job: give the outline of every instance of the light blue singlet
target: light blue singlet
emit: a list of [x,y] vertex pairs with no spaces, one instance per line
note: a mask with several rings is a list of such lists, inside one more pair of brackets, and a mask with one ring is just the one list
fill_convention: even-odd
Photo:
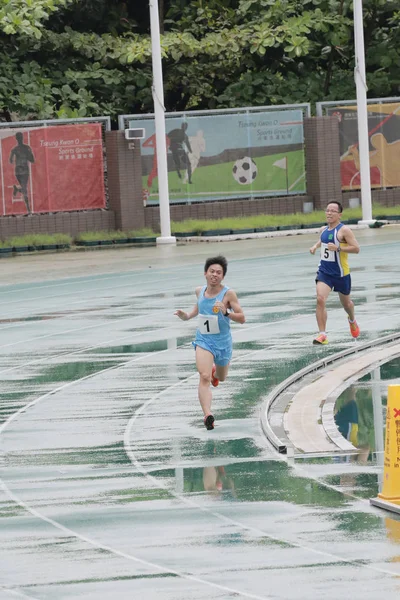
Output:
[[198,346],[210,352],[214,357],[215,364],[225,366],[229,364],[232,354],[232,339],[230,325],[230,319],[221,312],[215,314],[212,309],[216,301],[222,301],[229,288],[225,285],[216,297],[210,298],[205,297],[206,285],[201,290],[197,300],[198,308],[198,323],[195,340],[193,343],[194,347]]

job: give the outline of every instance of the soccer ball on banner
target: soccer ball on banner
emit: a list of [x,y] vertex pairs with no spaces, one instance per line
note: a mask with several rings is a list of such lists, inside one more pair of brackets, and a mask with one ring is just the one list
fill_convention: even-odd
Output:
[[233,167],[232,172],[234,178],[239,184],[244,185],[248,185],[252,183],[255,179],[257,175],[258,170],[256,164],[252,158],[248,157],[244,157],[239,159],[235,162]]

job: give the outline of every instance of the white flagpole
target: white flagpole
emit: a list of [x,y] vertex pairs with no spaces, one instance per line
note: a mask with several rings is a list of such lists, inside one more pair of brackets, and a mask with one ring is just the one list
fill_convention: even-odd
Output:
[[368,115],[367,104],[367,91],[365,61],[363,11],[362,0],[353,0],[354,22],[355,50],[355,79],[357,95],[357,108],[358,130],[360,165],[361,191],[362,213],[362,220],[358,223],[369,224],[374,223],[372,216],[372,208],[369,151]]
[[149,0],[152,55],[153,79],[152,91],[154,104],[155,121],[157,156],[157,163],[159,196],[161,237],[156,238],[157,244],[172,244],[176,243],[176,238],[171,236],[170,215],[168,180],[167,155],[166,139],[165,116],[162,65],[160,35],[159,11],[158,0]]
[[287,195],[289,195],[289,186],[288,169],[288,160],[287,156],[285,156],[286,168],[286,179]]

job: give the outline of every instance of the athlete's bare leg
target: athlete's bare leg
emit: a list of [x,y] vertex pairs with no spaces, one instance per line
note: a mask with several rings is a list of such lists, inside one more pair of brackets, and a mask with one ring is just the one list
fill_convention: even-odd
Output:
[[352,300],[351,299],[350,295],[345,295],[341,293],[339,293],[339,297],[340,301],[350,320],[350,321],[354,321],[355,319],[354,308],[354,304]]
[[316,316],[318,327],[320,332],[326,332],[327,317],[326,302],[329,295],[332,289],[326,284],[324,282],[318,281],[316,285],[317,302],[316,311]]
[[225,366],[217,365],[216,366],[216,370],[215,377],[221,382],[225,381],[227,377],[229,368],[229,364]]
[[211,380],[212,368],[214,361],[213,355],[208,351],[198,346],[196,348],[196,366],[199,373],[198,397],[205,417],[211,413],[212,392],[210,388]]

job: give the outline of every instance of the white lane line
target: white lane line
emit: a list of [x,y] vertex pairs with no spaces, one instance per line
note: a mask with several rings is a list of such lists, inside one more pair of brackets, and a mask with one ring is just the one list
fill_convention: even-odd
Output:
[[[257,528],[247,526],[220,513],[201,506],[190,500],[173,492],[163,485],[146,471],[136,459],[130,448],[130,431],[139,415],[144,411],[147,406],[161,396],[177,386],[197,375],[197,373],[171,386],[149,399],[133,416],[128,424],[124,437],[124,443],[128,456],[143,475],[153,481],[156,487],[165,489],[170,494],[183,502],[215,516],[219,519],[256,534],[312,553],[347,563],[360,568],[365,568],[377,572],[397,576],[398,574],[389,570],[362,564],[350,559],[338,556],[328,552],[318,550],[291,540],[281,538]],[[146,561],[108,546],[104,545],[65,527],[57,522],[44,516],[14,495],[2,479],[0,479],[1,486],[5,492],[12,500],[35,516],[45,521],[69,535],[72,535],[92,545],[133,561],[148,565],[167,573],[171,573],[183,578],[238,594],[242,596],[259,600],[268,600],[267,598],[249,594],[235,590],[173,570],[167,569],[160,565]],[[144,359],[148,356],[168,352],[168,349],[148,354],[141,357],[133,359],[121,365],[117,365],[63,385],[41,396],[13,414],[0,427],[0,435],[9,424],[18,416],[39,402],[71,386],[95,377],[108,371],[119,369]],[[248,357],[266,349],[262,348],[248,353],[233,362],[239,362]]]
[[35,341],[56,337],[62,335],[99,328],[105,329],[108,326],[112,326],[116,323],[122,323],[128,321],[140,320],[142,324],[148,314],[159,316],[163,315],[166,313],[170,315],[172,310],[158,310],[144,315],[132,316],[107,320],[106,323],[97,323],[89,326],[81,327],[65,330],[58,332],[30,338],[7,344],[0,345],[0,349],[12,347],[23,344],[26,344],[30,342]]
[[[164,390],[158,393],[144,403],[134,414],[130,420],[124,434],[124,447],[128,457],[137,469],[141,473],[152,482],[155,487],[163,489],[169,493],[170,495],[183,503],[214,516],[222,521],[236,526],[259,536],[267,538],[280,543],[285,543],[290,546],[331,559],[342,562],[361,568],[365,568],[373,571],[398,577],[398,573],[390,570],[364,564],[348,558],[325,551],[316,549],[293,540],[277,536],[261,529],[246,525],[209,508],[200,505],[191,499],[175,492],[151,475],[149,473],[136,458],[130,442],[133,427],[140,414],[144,413],[148,406],[183,383],[197,376],[197,373],[170,386]],[[240,362],[249,355],[259,352],[259,350],[244,355],[237,361],[231,362]]]
[[1,590],[9,594],[16,596],[20,598],[24,598],[30,600],[38,600],[37,597],[30,596],[25,593],[15,589],[8,588],[4,586],[0,586],[0,590]]
[[[82,300],[68,301],[68,308],[72,306],[88,303],[96,293],[100,293],[104,294],[110,290],[134,286],[136,282],[130,282],[122,285],[106,287],[101,289],[90,289],[91,298]],[[38,321],[33,319],[31,321],[4,325],[0,327],[0,333],[7,330],[25,326],[36,325]],[[146,295],[141,292],[127,295],[122,298],[115,297],[120,301],[129,304],[132,300],[136,300],[142,298],[146,301]],[[178,299],[177,293],[181,294],[182,289],[175,285],[170,287],[164,287],[162,293],[166,295],[171,292],[175,294],[174,298]],[[170,283],[176,281],[182,282],[182,276],[176,277],[168,276],[164,279],[157,279],[157,285],[164,282]],[[2,319],[11,319],[20,318],[22,308],[17,312],[7,315]],[[64,293],[52,296],[37,297],[42,301],[51,298],[65,298]],[[72,315],[63,317],[64,320],[71,320],[80,315],[79,311]],[[99,305],[94,311],[106,310],[106,307]],[[158,300],[162,301],[164,299],[159,297],[160,291],[154,291]],[[187,291],[186,282],[184,290],[186,296],[194,295]],[[23,300],[31,303],[33,298],[29,297]],[[60,312],[64,309],[58,307],[56,312]],[[70,295],[76,295],[76,290],[73,290]],[[151,291],[147,296],[153,297]],[[40,313],[36,316],[40,317],[42,313]],[[11,304],[15,304],[14,300]],[[85,312],[83,308],[81,312]]]
[[[230,593],[238,595],[254,600],[272,600],[271,596],[261,596],[241,591],[225,586],[173,569],[165,567],[157,563],[140,558],[132,554],[124,552],[112,547],[92,539],[77,532],[44,515],[30,506],[14,494],[6,484],[4,480],[0,478],[0,485],[8,497],[31,514],[41,520],[46,522],[67,535],[74,537],[96,548],[101,549],[110,553],[146,566],[149,566],[162,573],[172,574],[178,577]],[[5,421],[0,427],[0,436],[8,426],[18,416],[33,406],[55,394],[83,381],[91,379],[101,374],[122,368],[134,362],[138,362],[147,358],[149,354],[133,359],[127,363],[120,365],[107,368],[97,373],[86,376],[75,381],[64,384],[34,400],[24,407],[18,410]],[[150,354],[160,354],[169,351],[167,350],[158,351]]]
[[[143,331],[135,334],[131,333],[118,338],[109,339],[98,344],[82,348],[78,350],[61,353],[50,357],[47,356],[36,360],[22,363],[14,367],[7,368],[0,371],[0,376],[4,374],[24,368],[28,366],[37,365],[45,362],[46,365],[59,359],[77,355],[89,351],[100,348],[109,344],[115,344],[120,343],[125,340],[134,340],[138,338],[143,338]],[[155,330],[164,334],[166,338],[157,338],[157,341],[166,341],[171,338],[171,334],[176,332],[175,328],[170,327],[162,330],[159,329]],[[151,341],[149,342],[145,341],[144,343],[151,343]]]
[[[143,320],[146,315],[140,315],[136,317],[132,316],[114,319],[110,319],[105,323],[98,323],[93,325],[66,330],[42,336],[38,336],[7,344],[0,345],[0,350],[3,348],[7,348],[30,342],[76,332],[100,327],[104,328],[115,323],[123,323],[121,322],[137,319]],[[279,324],[301,319],[313,317],[314,313],[309,313],[305,314],[301,314],[278,320],[265,322],[245,328],[241,328],[238,334],[246,332],[253,329],[262,329]],[[155,312],[147,313],[153,315],[161,315],[167,313],[171,316],[171,310],[165,310],[157,309]],[[368,322],[375,322],[385,318],[387,318],[383,316]],[[332,312],[341,311],[342,309],[339,307],[330,311]],[[338,332],[346,327],[338,327]],[[398,316],[400,313],[396,313],[392,316]],[[381,303],[386,301],[381,301]]]
[[[90,277],[84,276],[73,278],[68,278],[64,281],[58,281],[44,285],[35,285],[33,282],[25,287],[17,288],[11,285],[6,287],[13,287],[13,289],[0,290],[0,295],[11,294],[15,294],[19,295],[20,293],[39,290],[59,287],[63,287],[71,285],[76,286],[86,282],[93,290],[93,283],[112,281],[119,278],[125,278],[143,276],[147,275],[152,279],[161,273],[165,276],[165,270],[154,269],[142,270],[121,272],[114,274],[106,274],[103,276],[94,276]],[[188,266],[188,269],[192,270],[193,266]],[[130,284],[134,284],[133,280]]]
[[[98,280],[93,282],[89,279],[83,277],[79,280],[69,283],[55,284],[55,286],[73,285],[78,286],[80,295],[86,291],[81,288],[86,285],[91,295],[102,293],[106,293],[110,289],[112,290],[137,286],[137,275],[149,275],[151,281],[144,282],[144,284],[151,284],[154,280],[157,284],[157,289],[160,289],[159,285],[164,283],[179,282],[185,285],[185,292],[187,289],[187,282],[182,272],[179,276],[168,275],[162,270],[161,275],[157,276],[157,271],[142,271],[133,273],[129,272],[120,276],[126,279],[131,276],[133,280],[117,285],[113,284],[105,287],[96,287],[92,284],[96,284]],[[43,296],[32,297],[25,294],[24,297],[16,300],[12,299],[0,302],[0,308],[10,304],[14,305],[21,302],[31,302],[35,300],[44,300],[58,298],[64,298],[77,295],[77,288],[65,293]],[[31,287],[21,290],[16,290],[9,293],[17,293],[29,291],[32,292],[51,286],[44,286],[42,287]],[[177,288],[171,286],[167,288],[163,288],[162,293],[169,291],[177,291]],[[250,273],[253,271],[259,273],[259,267],[248,268],[246,273]],[[74,302],[69,302],[69,304],[78,304],[86,301],[79,300]],[[108,277],[100,281],[114,280],[114,277]],[[138,296],[145,295],[141,293],[135,294],[131,297]],[[193,273],[192,267],[189,274]],[[0,294],[8,293],[0,291]],[[160,293],[158,290],[154,293]],[[194,284],[193,291],[196,286]],[[13,318],[8,316],[5,318]]]
[[[69,296],[76,297],[78,290],[74,290],[67,294],[66,293],[49,296],[25,297],[20,300],[12,300],[0,305],[0,309],[4,312],[4,305],[8,306],[10,304],[14,305],[19,302],[24,302],[29,303],[29,309],[33,309],[31,303],[37,300],[41,302],[58,298],[65,300],[68,307],[81,304],[87,303],[100,294],[99,303],[102,303],[102,297],[110,291],[119,290],[123,288],[135,288],[135,281],[123,284],[110,286],[110,287],[98,289],[93,288],[86,291],[91,297],[72,301]],[[145,302],[146,295],[142,293],[133,293],[122,298],[116,295],[115,300],[128,302],[132,299],[142,298]],[[10,313],[3,316],[3,320],[17,318],[24,309],[20,306],[18,312]],[[170,291],[177,291],[177,286],[173,287],[163,288],[162,294]],[[182,281],[181,278],[176,278],[170,277],[164,280],[167,282],[174,281]],[[155,290],[154,293],[159,297],[160,291]],[[79,292],[80,295],[86,293],[80,289]],[[100,305],[97,310],[105,309]],[[156,283],[164,283],[162,279]],[[58,308],[59,312],[64,309]],[[152,296],[151,292],[147,295]]]

